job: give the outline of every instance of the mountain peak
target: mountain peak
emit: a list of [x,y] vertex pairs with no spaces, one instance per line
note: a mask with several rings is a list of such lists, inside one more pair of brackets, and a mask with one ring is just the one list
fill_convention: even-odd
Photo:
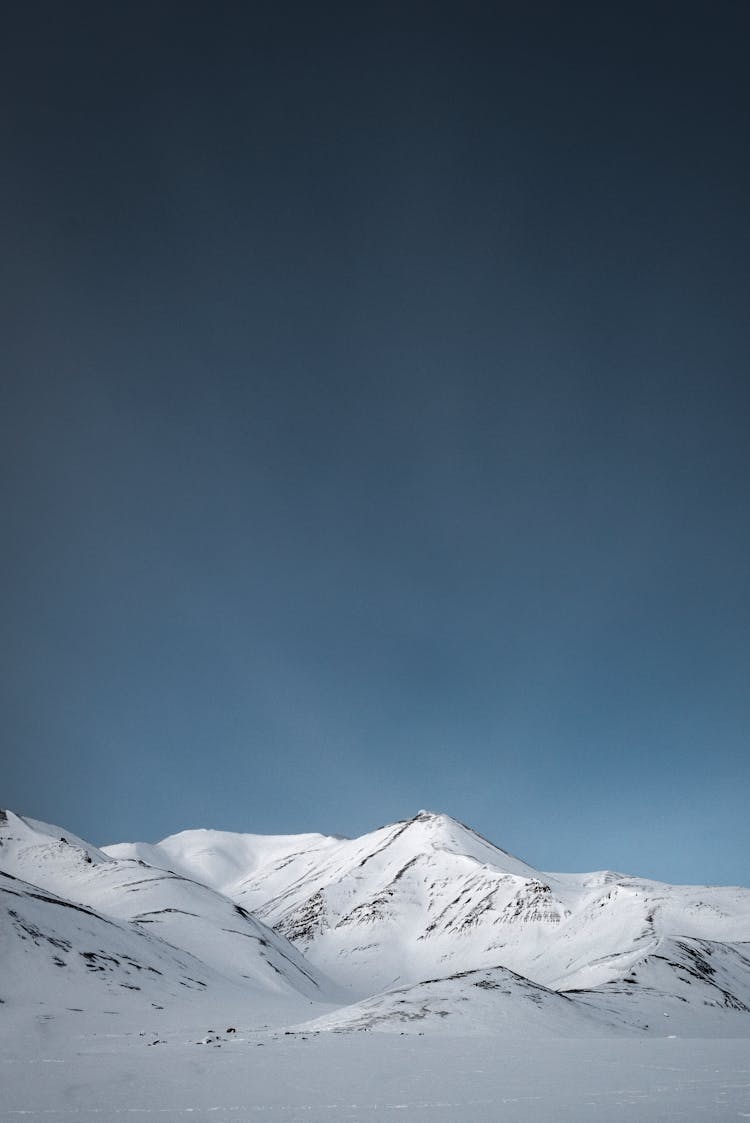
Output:
[[507,872],[521,877],[536,877],[536,870],[522,859],[503,849],[463,822],[446,813],[420,809],[412,818],[403,821],[402,830],[418,825],[427,830],[431,846],[437,849],[455,853],[464,853],[481,862],[498,866]]
[[419,821],[426,822],[431,821],[449,823],[458,822],[445,813],[432,811],[427,809],[420,809],[412,819],[411,821],[415,822]]
[[412,818],[405,821],[412,823],[429,823],[439,826],[457,828],[475,834],[478,833],[462,821],[447,813],[425,809],[420,809]]

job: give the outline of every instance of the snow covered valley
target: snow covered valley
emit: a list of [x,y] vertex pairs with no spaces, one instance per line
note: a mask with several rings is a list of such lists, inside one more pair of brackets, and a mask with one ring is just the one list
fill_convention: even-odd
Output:
[[406,1120],[704,1120],[750,1118],[750,889],[672,886],[607,872],[577,875],[540,873],[451,818],[426,812],[353,840],[316,835],[273,837],[192,830],[155,844],[129,843],[98,849],[64,830],[7,812],[0,813],[0,1118],[107,1119],[133,1115],[163,1119]]

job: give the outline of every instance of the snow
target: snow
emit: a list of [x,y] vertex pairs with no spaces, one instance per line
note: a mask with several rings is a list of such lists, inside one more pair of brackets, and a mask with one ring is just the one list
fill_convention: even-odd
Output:
[[250,982],[264,991],[300,993],[319,1000],[327,995],[338,996],[339,990],[307,961],[294,946],[226,897],[211,888],[182,876],[146,865],[142,861],[114,858],[77,841],[72,844],[65,833],[8,812],[2,839],[2,865],[5,870],[44,889],[60,892],[65,898],[109,917],[128,922],[136,931],[185,951],[218,975],[244,986]]
[[316,834],[284,836],[268,836],[200,829],[186,831],[167,837],[158,844],[138,843],[123,843],[106,847],[106,853],[112,857],[142,859],[151,865],[168,869],[198,880],[221,892],[233,895],[252,874],[296,852],[319,853],[336,844],[336,839]]
[[426,811],[353,840],[314,834],[270,837],[190,830],[155,844],[131,843],[98,849],[62,828],[0,811],[0,1119],[137,1115],[184,1118],[483,1120],[699,1120],[750,1117],[750,891],[739,888],[672,886],[605,871],[581,875],[541,873],[447,816]]
[[750,1056],[746,1041],[689,1040],[602,1040],[548,1039],[531,1048],[526,1041],[504,1041],[500,1049],[495,1038],[393,1036],[389,1034],[294,1036],[243,1033],[214,1045],[197,1045],[188,1032],[161,1032],[159,1046],[135,1034],[90,1035],[61,1025],[15,1038],[7,1045],[0,1034],[2,1098],[0,1120],[43,1118],[48,1123],[85,1119],[153,1118],[165,1123],[223,1120],[250,1120],[327,1123],[401,1119],[410,1123],[572,1123],[613,1118],[626,1123],[648,1123],[734,1120],[750,1117]]
[[[153,847],[152,856],[158,865],[178,861],[181,870],[200,875],[296,943],[310,961],[358,1000],[387,987],[472,968],[501,964],[541,984],[559,990],[595,987],[623,977],[633,962],[656,950],[661,939],[679,935],[736,943],[750,936],[750,890],[736,888],[673,886],[605,871],[577,875],[540,872],[492,844],[451,817],[422,810],[413,819],[390,825],[356,839],[344,840],[318,835],[276,837],[263,844],[257,836],[224,835],[220,832],[185,832]],[[118,847],[106,849],[109,854],[125,852]],[[232,871],[226,854],[234,855]]]

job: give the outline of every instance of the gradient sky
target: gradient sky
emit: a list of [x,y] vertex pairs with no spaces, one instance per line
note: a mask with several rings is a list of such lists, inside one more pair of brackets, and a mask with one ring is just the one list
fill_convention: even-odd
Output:
[[744,4],[220,4],[11,4],[0,34],[2,100],[0,453],[3,485],[2,804],[101,842],[157,838],[188,827],[357,834],[425,807],[449,812],[543,869],[613,868],[673,880],[750,884],[750,315],[749,6]]

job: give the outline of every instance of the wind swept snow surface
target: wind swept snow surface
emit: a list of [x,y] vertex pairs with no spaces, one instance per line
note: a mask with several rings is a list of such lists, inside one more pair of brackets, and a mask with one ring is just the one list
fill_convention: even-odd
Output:
[[409,1123],[577,1123],[615,1119],[624,1123],[733,1123],[750,1116],[750,1059],[746,1041],[549,1039],[535,1043],[484,1037],[404,1036],[385,1034],[323,1034],[313,1037],[243,1036],[213,1045],[196,1045],[187,1032],[162,1034],[159,1045],[151,1046],[153,1037],[91,1035],[68,1027],[68,1037],[55,1027],[34,1037],[0,1039],[1,1119],[68,1123],[72,1120],[152,1119],[161,1123],[214,1123],[218,1120],[305,1123],[370,1123],[373,1119]]

